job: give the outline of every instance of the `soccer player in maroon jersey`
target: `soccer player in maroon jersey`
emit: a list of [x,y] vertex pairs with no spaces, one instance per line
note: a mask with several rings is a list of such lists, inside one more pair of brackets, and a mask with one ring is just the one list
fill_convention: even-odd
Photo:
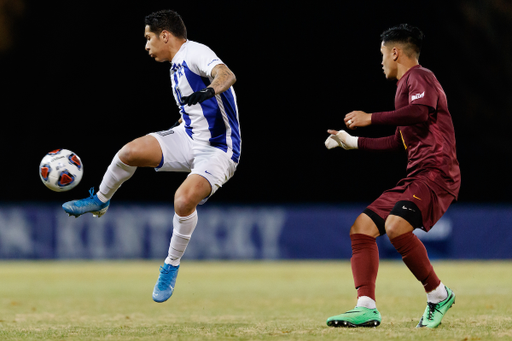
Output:
[[352,226],[350,232],[352,251],[351,266],[358,298],[357,304],[354,309],[328,319],[327,326],[379,326],[382,317],[376,308],[375,289],[379,260],[376,237],[386,234],[392,244],[401,255],[405,264],[423,286],[427,294],[427,306],[417,326],[435,328],[440,324],[444,315],[455,301],[455,294],[439,280],[429,260],[425,246],[412,232],[417,227],[428,232],[446,211],[451,203],[457,199],[460,185],[460,171],[456,153],[454,129],[445,93],[433,73],[418,63],[424,33],[417,28],[406,24],[387,29],[381,36],[381,47],[383,71],[387,79],[397,80],[397,87],[394,111],[368,113],[361,111],[354,111],[347,114],[343,120],[349,130],[368,126],[372,124],[397,126],[395,135],[379,138],[369,138],[353,136],[344,131],[328,130],[329,136],[325,143],[328,149],[340,146],[345,149],[358,149],[376,151],[403,150],[407,153],[407,176],[398,182],[395,187],[384,192],[359,215]]

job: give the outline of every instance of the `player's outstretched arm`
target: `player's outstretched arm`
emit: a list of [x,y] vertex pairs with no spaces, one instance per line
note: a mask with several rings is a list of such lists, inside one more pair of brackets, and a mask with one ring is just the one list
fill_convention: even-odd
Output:
[[201,90],[194,92],[191,96],[182,96],[182,104],[187,105],[194,105],[198,103],[201,103],[227,90],[236,82],[236,78],[234,74],[227,66],[223,64],[219,64],[213,68],[211,73],[213,77],[212,83],[207,87]]
[[325,146],[330,149],[337,147],[341,147],[346,150],[354,149],[358,149],[358,137],[352,136],[343,130],[338,131],[334,130],[328,130],[327,132],[332,135],[327,138],[325,142]]
[[394,135],[384,137],[376,138],[360,137],[358,140],[358,149],[362,150],[371,151],[383,152],[404,150],[405,146],[405,142],[402,141],[402,136],[399,129],[397,128]]
[[338,131],[334,130],[327,130],[330,135],[325,141],[325,145],[329,150],[337,147],[341,147],[346,150],[354,149],[358,149],[370,151],[377,151],[381,152],[388,151],[404,150],[404,144],[402,144],[401,134],[398,128],[396,129],[395,134],[389,136],[377,138],[358,137],[352,136],[343,130]]

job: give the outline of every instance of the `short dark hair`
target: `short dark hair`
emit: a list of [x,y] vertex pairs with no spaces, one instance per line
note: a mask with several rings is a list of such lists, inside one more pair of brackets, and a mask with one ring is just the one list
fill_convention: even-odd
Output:
[[145,25],[149,26],[151,31],[159,35],[163,30],[167,30],[176,37],[179,38],[187,39],[187,31],[184,23],[181,17],[177,12],[170,10],[159,10],[161,11],[154,12],[150,14],[145,17]]
[[422,47],[424,36],[423,32],[418,28],[414,26],[407,24],[400,24],[400,25],[390,28],[386,30],[380,35],[381,41],[385,44],[391,42],[401,43],[405,45],[413,51],[419,56]]

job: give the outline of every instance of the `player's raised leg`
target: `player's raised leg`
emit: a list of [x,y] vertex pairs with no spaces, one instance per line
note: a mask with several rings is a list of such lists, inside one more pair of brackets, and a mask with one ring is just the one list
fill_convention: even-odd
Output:
[[169,299],[173,293],[181,259],[187,247],[198,220],[196,208],[199,203],[211,193],[211,184],[203,177],[196,174],[190,174],[178,189],[175,195],[174,206],[175,204],[175,214],[173,220],[173,233],[171,239],[167,258],[165,260],[164,265],[160,267],[160,274],[153,291],[153,300],[160,303]]
[[67,202],[62,206],[67,213],[76,217],[86,213],[91,213],[95,216],[99,217],[106,213],[110,203],[110,200],[119,187],[126,181],[132,177],[137,167],[157,167],[162,159],[162,152],[158,142],[153,136],[147,135],[136,139],[127,144],[115,155],[104,176],[99,188],[99,192],[95,195],[93,189],[90,190],[90,197],[84,199]]
[[351,228],[350,234],[352,250],[351,264],[353,276],[358,298],[357,303],[355,308],[339,315],[333,316],[327,319],[327,325],[334,327],[375,327],[381,324],[381,316],[379,312],[376,308],[375,293],[375,286],[379,262],[379,256],[376,241],[376,237],[380,235],[378,228],[369,216],[363,213],[356,220]]
[[396,249],[402,256],[403,261],[416,278],[421,282],[427,294],[427,306],[421,319],[416,327],[424,327],[435,328],[441,323],[442,319],[447,311],[455,302],[455,295],[449,288],[445,287],[436,274],[432,265],[428,257],[427,251],[424,245],[413,232],[413,228],[410,223],[400,216],[390,215],[386,221],[386,232],[391,242]]

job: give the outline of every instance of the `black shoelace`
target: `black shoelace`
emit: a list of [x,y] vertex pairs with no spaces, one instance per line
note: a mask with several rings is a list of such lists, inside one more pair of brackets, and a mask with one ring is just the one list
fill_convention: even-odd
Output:
[[436,311],[439,312],[441,311],[437,309],[438,305],[439,304],[429,302],[427,303],[429,308],[428,317],[427,319],[430,320],[434,319],[433,318],[433,316]]

